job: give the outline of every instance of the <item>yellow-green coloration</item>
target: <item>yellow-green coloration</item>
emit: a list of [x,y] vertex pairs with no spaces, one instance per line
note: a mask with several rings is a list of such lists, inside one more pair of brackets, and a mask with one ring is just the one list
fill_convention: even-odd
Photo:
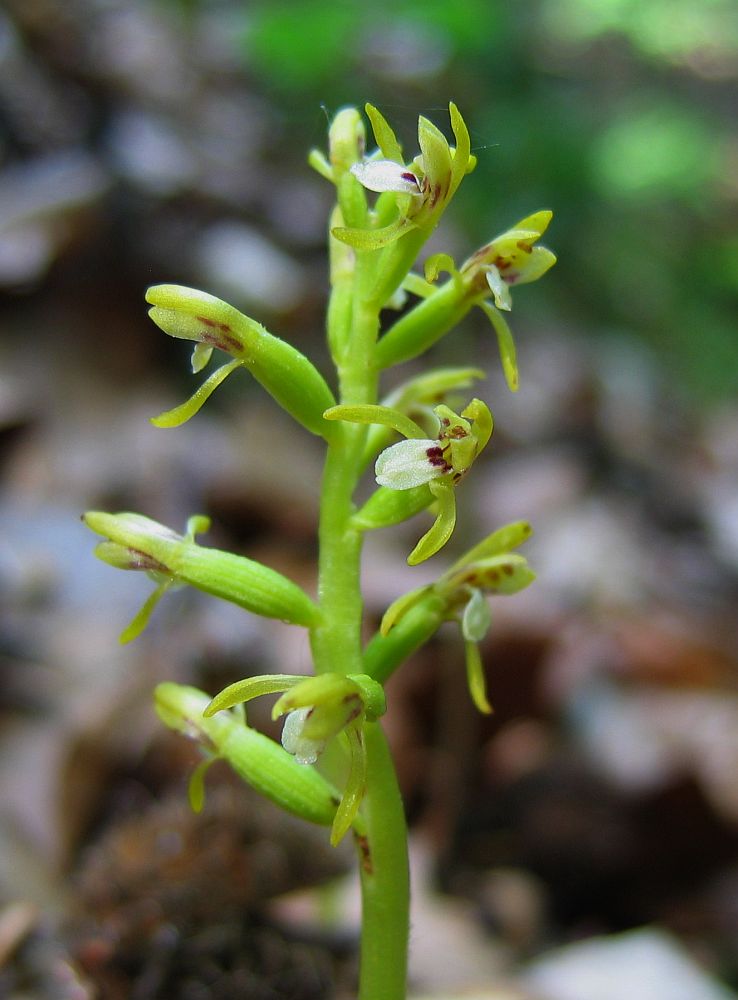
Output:
[[187,533],[183,536],[148,518],[132,513],[111,514],[92,511],[85,514],[83,520],[91,530],[109,539],[96,547],[97,557],[119,568],[146,570],[159,585],[139,613],[121,636],[121,641],[130,641],[143,630],[156,603],[171,586],[178,584],[188,584],[204,592],[236,604],[253,613],[302,625],[309,625],[316,620],[317,608],[301,588],[276,571],[252,560],[226,552],[201,546],[194,542],[194,533],[209,529],[209,520],[202,517],[189,518]]
[[212,757],[224,760],[251,786],[287,811],[317,824],[329,826],[333,823],[340,797],[334,788],[315,769],[301,767],[281,746],[259,732],[245,725],[241,719],[229,712],[220,712],[210,717],[204,715],[211,698],[194,687],[167,682],[157,686],[155,693],[155,707],[161,721],[167,726],[198,742],[206,753]]
[[[526,521],[500,528],[459,558],[434,581],[398,597],[385,612],[379,631],[366,642],[361,580],[362,548],[366,532],[402,523],[430,508],[435,520],[407,557],[412,566],[438,553],[453,534],[457,516],[456,489],[488,444],[494,425],[489,407],[467,390],[485,374],[462,358],[452,367],[419,371],[384,393],[380,383],[386,369],[422,355],[478,305],[495,328],[506,382],[514,392],[519,382],[515,345],[504,315],[512,305],[510,289],[542,277],[556,257],[538,242],[552,217],[548,210],[534,212],[472,254],[460,268],[443,250],[426,258],[422,272],[411,270],[474,162],[467,126],[454,103],[448,106],[453,142],[427,117],[418,118],[418,154],[406,157],[391,126],[375,106],[365,107],[377,149],[367,149],[367,129],[357,108],[340,109],[329,126],[327,153],[312,151],[308,162],[336,192],[328,226],[330,296],[326,326],[327,348],[335,369],[327,379],[305,355],[229,304],[205,292],[173,284],[154,285],[146,294],[152,320],[170,337],[193,342],[192,371],[202,373],[218,350],[226,357],[186,402],[154,418],[156,427],[173,428],[194,417],[221,383],[239,368],[247,371],[298,424],[320,438],[325,451],[318,530],[318,567],[314,597],[280,573],[249,558],[197,544],[194,535],[209,530],[208,518],[190,517],[184,535],[139,514],[89,512],[84,522],[102,538],[96,555],[116,568],[145,571],[157,585],[121,638],[127,642],[142,633],[156,604],[167,590],[186,584],[263,616],[306,628],[314,675],[276,673],[240,679],[212,698],[195,688],[165,682],[156,688],[155,708],[164,724],[197,742],[205,756],[190,778],[189,799],[195,810],[205,807],[205,774],[214,761],[225,760],[248,784],[289,812],[328,828],[334,845],[351,830],[356,844],[362,896],[362,943],[359,1000],[404,1000],[409,910],[406,828],[396,776],[382,728],[386,680],[448,620],[458,623],[466,659],[466,685],[479,711],[490,712],[480,646],[492,622],[488,597],[516,593],[535,577],[525,558],[514,551],[531,533]],[[283,719],[281,744],[248,725],[244,705],[255,697],[276,695],[272,717]],[[403,310],[382,334],[384,309]],[[373,467],[376,487],[362,503],[364,483]]]
[[202,713],[206,718],[262,695],[284,692],[275,704],[272,713],[273,720],[286,715],[282,738],[282,746],[299,764],[310,765],[316,762],[330,740],[341,735],[345,736],[350,754],[350,765],[345,787],[332,824],[331,843],[338,843],[355,821],[364,794],[366,770],[366,760],[362,728],[365,721],[374,721],[387,711],[383,686],[367,675],[346,676],[333,673],[325,673],[311,678],[292,675],[262,675],[233,683],[213,698]]
[[199,390],[187,408],[181,407],[153,419],[158,426],[177,426],[194,415],[216,387],[237,367],[245,367],[286,411],[313,433],[325,435],[329,430],[322,420],[322,412],[336,401],[324,379],[308,359],[288,343],[270,334],[264,327],[221,300],[204,292],[178,285],[158,285],[147,289],[146,300],[153,306],[149,311],[150,318],[166,333],[175,338],[194,341],[193,371],[200,371],[209,360],[213,350],[217,349],[231,355],[235,359],[210,377],[208,391]]

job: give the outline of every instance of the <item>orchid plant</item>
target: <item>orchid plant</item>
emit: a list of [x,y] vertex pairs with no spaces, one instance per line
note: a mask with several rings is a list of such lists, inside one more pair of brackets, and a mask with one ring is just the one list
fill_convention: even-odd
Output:
[[[205,770],[214,760],[225,759],[245,781],[284,809],[329,829],[333,845],[350,833],[357,847],[363,909],[359,995],[362,1000],[399,1000],[405,996],[409,903],[406,825],[394,767],[380,721],[386,707],[384,685],[393,672],[447,620],[459,623],[466,654],[466,675],[471,698],[481,712],[490,713],[479,646],[491,623],[487,595],[513,594],[529,584],[535,575],[517,551],[532,529],[522,521],[498,529],[440,573],[437,580],[398,597],[386,611],[379,630],[366,644],[362,640],[361,552],[365,534],[431,512],[435,518],[407,558],[412,566],[435,556],[450,539],[456,523],[456,490],[490,440],[494,424],[488,405],[474,397],[458,413],[446,402],[485,374],[477,368],[434,368],[412,377],[380,399],[381,372],[426,352],[476,305],[485,311],[496,333],[504,372],[511,391],[519,387],[514,341],[505,316],[512,307],[510,287],[539,279],[556,261],[552,252],[538,244],[552,214],[538,210],[475,252],[458,269],[447,253],[426,257],[422,275],[411,269],[465,176],[475,168],[468,130],[455,104],[449,105],[454,145],[427,118],[419,117],[419,155],[408,163],[390,125],[374,106],[365,108],[378,148],[367,156],[364,121],[357,109],[342,109],[330,124],[328,156],[313,150],[308,161],[337,191],[328,229],[331,292],[327,315],[327,341],[335,369],[334,388],[303,354],[230,305],[202,291],[165,283],[147,290],[151,319],[169,336],[193,342],[192,370],[202,371],[216,352],[229,356],[183,404],[152,419],[155,425],[171,429],[192,418],[224,378],[244,368],[307,431],[323,439],[326,451],[320,510],[317,597],[276,571],[243,556],[200,545],[194,535],[208,530],[208,518],[194,515],[182,535],[139,514],[88,512],[83,519],[102,538],[96,555],[117,568],[146,571],[158,585],[120,638],[129,642],[144,629],[159,599],[174,586],[189,585],[255,613],[306,628],[310,641],[315,676],[279,674],[246,677],[212,697],[194,688],[165,682],[155,691],[155,707],[164,724],[199,742],[204,757],[189,785],[193,808],[203,807]],[[250,699],[278,694],[272,717],[283,718],[281,745],[249,725],[244,706]],[[359,506],[356,489],[372,463],[377,489]],[[398,318],[381,333],[380,312],[401,309]]]

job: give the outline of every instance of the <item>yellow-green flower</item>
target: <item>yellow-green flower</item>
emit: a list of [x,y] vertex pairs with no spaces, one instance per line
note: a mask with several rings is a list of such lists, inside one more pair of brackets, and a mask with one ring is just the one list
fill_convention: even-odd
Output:
[[461,275],[474,277],[478,275],[489,287],[496,307],[509,312],[512,307],[510,286],[532,282],[544,275],[556,261],[556,256],[545,247],[535,245],[550,223],[553,213],[548,210],[541,210],[525,218],[478,250],[461,267]]
[[427,483],[438,504],[438,513],[434,524],[418,543],[408,559],[409,564],[416,564],[436,553],[447,541],[454,529],[456,518],[455,487],[467,473],[475,460],[489,441],[493,427],[492,415],[487,406],[479,399],[474,399],[459,415],[443,404],[433,410],[440,425],[437,439],[411,437],[386,449],[379,455],[375,467],[375,476],[379,485],[395,490],[407,490]]
[[486,694],[483,668],[478,644],[485,636],[491,624],[491,615],[485,594],[513,594],[529,585],[535,578],[535,574],[530,568],[525,557],[511,551],[530,537],[532,530],[529,522],[519,521],[505,526],[495,531],[458,560],[433,584],[429,584],[403,595],[391,604],[383,616],[380,632],[385,637],[414,608],[431,596],[442,601],[441,617],[459,622],[465,647],[467,682],[473,702],[481,712],[488,713],[492,710]]
[[[374,229],[335,228],[332,235],[360,249],[377,249],[395,241],[413,229],[432,230],[466,174],[473,169],[477,159],[470,153],[470,139],[468,129],[456,105],[451,102],[449,112],[456,145],[451,147],[442,132],[427,118],[420,116],[418,120],[418,144],[421,152],[408,166],[404,162],[400,145],[392,129],[378,110],[369,104],[366,108],[379,148],[376,153],[352,165],[351,172],[363,187],[380,194],[375,218],[380,226]],[[380,198],[388,193],[395,195],[396,217],[384,227],[381,223],[387,208]]]
[[348,676],[329,672],[307,678],[297,675],[264,675],[235,682],[217,695],[203,713],[207,717],[265,694],[283,692],[273,707],[272,718],[286,716],[282,733],[282,746],[299,764],[310,765],[316,762],[331,740],[343,734],[347,742],[350,761],[346,785],[333,822],[331,841],[337,844],[354,822],[364,794],[366,775],[366,754],[362,728],[366,721],[375,721],[387,710],[383,686],[365,674]]

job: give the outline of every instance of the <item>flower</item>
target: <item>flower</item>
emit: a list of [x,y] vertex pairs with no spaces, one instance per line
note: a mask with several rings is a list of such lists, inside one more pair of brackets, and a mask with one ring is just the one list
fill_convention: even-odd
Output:
[[491,615],[485,594],[513,594],[528,586],[535,578],[535,574],[530,568],[525,557],[511,551],[530,537],[532,530],[529,522],[519,521],[505,526],[495,531],[458,560],[433,584],[428,584],[403,595],[393,602],[384,614],[379,633],[385,637],[410,611],[431,595],[442,602],[441,616],[459,622],[465,647],[467,683],[473,702],[480,711],[489,714],[492,710],[486,695],[484,673],[478,644],[485,636],[491,624]]
[[352,165],[350,171],[363,187],[380,194],[393,193],[402,197],[397,199],[397,219],[378,229],[335,228],[332,233],[335,237],[360,249],[376,249],[393,242],[412,229],[432,230],[466,174],[474,168],[477,159],[470,154],[470,136],[464,120],[455,104],[450,103],[449,112],[456,145],[451,147],[442,132],[427,118],[420,116],[418,120],[418,141],[420,153],[410,165],[405,165],[399,143],[392,129],[378,110],[369,104],[366,108],[379,148],[376,153]]
[[525,218],[478,250],[461,266],[461,275],[469,277],[482,276],[492,293],[495,305],[499,309],[510,311],[513,306],[509,286],[535,281],[548,271],[556,261],[556,256],[547,248],[534,245],[549,225],[553,213],[548,210],[541,210]]
[[446,405],[435,406],[434,411],[439,423],[438,439],[411,437],[384,450],[376,461],[375,474],[378,484],[394,490],[407,490],[427,483],[438,504],[438,514],[433,526],[420,540],[407,560],[412,565],[422,562],[437,552],[447,541],[454,529],[456,518],[454,487],[460,482],[489,440],[493,427],[492,413],[482,401],[476,398],[458,415]]
[[186,402],[151,419],[155,426],[166,428],[179,426],[195,415],[217,387],[236,369],[245,368],[287,412],[314,434],[325,435],[328,429],[322,419],[322,412],[335,402],[330,388],[312,363],[294,347],[269,333],[263,326],[225,302],[205,292],[179,285],[164,284],[149,287],[145,298],[152,307],[148,315],[164,332],[175,338],[195,342],[191,362],[193,372],[198,373],[208,364],[215,349],[231,355],[233,359],[215,370]]
[[128,642],[137,637],[146,626],[154,608],[169,589],[188,584],[206,593],[222,598],[256,614],[308,626],[314,622],[317,612],[315,604],[299,586],[273,569],[242,556],[197,544],[194,535],[207,531],[210,523],[207,517],[196,515],[188,519],[185,535],[181,535],[145,516],[128,512],[114,514],[89,510],[83,517],[84,524],[107,540],[97,544],[95,555],[117,568],[146,571],[158,585],[120,637],[121,642]]
[[333,822],[331,842],[337,844],[353,823],[363,798],[366,776],[366,753],[363,736],[363,724],[375,721],[387,710],[383,686],[367,675],[342,675],[332,671],[308,678],[298,675],[266,675],[245,679],[230,685],[213,698],[203,714],[207,717],[264,694],[284,692],[273,707],[272,715],[274,719],[285,716],[282,734],[282,746],[299,764],[310,765],[316,763],[329,741],[343,734],[347,740],[349,752],[349,770],[345,788]]
[[138,637],[145,628],[154,609],[167,591],[184,583],[170,567],[169,553],[183,544],[194,544],[195,535],[209,530],[210,519],[201,515],[194,515],[188,519],[185,534],[179,535],[171,529],[143,515],[128,512],[115,515],[92,511],[85,514],[83,518],[88,527],[109,539],[96,545],[95,555],[103,561],[117,568],[144,571],[158,584],[120,636],[120,643],[127,643]]

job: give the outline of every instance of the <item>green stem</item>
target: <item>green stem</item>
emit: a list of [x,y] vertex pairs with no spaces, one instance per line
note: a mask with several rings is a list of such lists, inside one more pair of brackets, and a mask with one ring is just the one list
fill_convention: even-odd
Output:
[[[329,443],[322,485],[319,537],[318,597],[321,610],[321,620],[311,631],[311,645],[316,672],[335,671],[348,674],[361,672],[361,627],[363,607],[360,584],[360,560],[363,537],[350,520],[355,511],[353,495],[362,470],[367,427],[357,424],[341,423]],[[360,293],[367,280],[367,273],[362,271],[361,264],[369,265],[370,261],[359,259],[354,280],[355,298],[352,314],[351,331],[338,366],[340,401],[345,404],[376,403],[378,378],[374,357],[379,326],[378,310]]]
[[359,1000],[404,1000],[406,994],[407,952],[409,932],[409,879],[406,823],[395,771],[387,743],[379,723],[367,723],[363,729],[367,755],[367,785],[362,811],[367,823],[366,836],[357,837],[362,896],[362,935]]

